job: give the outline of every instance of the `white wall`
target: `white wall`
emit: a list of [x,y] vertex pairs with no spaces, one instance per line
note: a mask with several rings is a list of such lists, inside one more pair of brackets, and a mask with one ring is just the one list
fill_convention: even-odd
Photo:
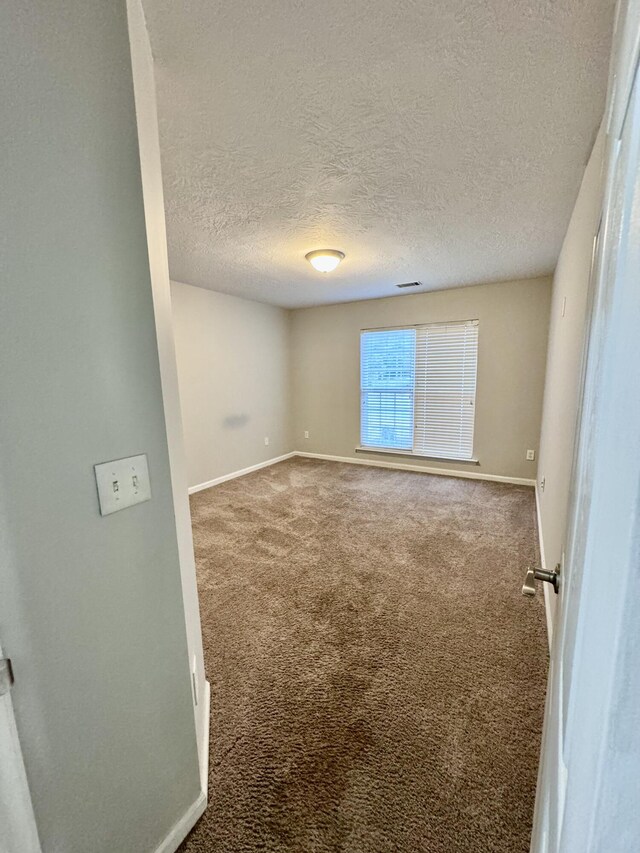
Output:
[[[532,480],[536,477],[536,462],[526,462],[526,449],[538,449],[547,337],[550,290],[549,278],[492,284],[297,310],[292,312],[292,360],[294,445],[296,450],[359,459],[387,459],[445,471],[459,471]],[[474,450],[480,466],[424,460],[414,457],[365,454],[354,450],[360,444],[359,339],[360,329],[467,319],[479,318],[478,375]],[[304,432],[308,430],[311,437],[305,441]]]
[[[541,534],[546,567],[553,568],[562,558],[565,541],[570,483],[579,400],[593,242],[597,230],[602,200],[602,168],[604,149],[604,135],[601,131],[597,139],[586,170],[560,255],[553,283],[550,326],[539,460],[537,494],[539,505]],[[552,617],[556,598],[545,590]]]
[[[0,141],[3,175],[0,315],[0,623],[3,651],[13,659],[16,680],[12,694],[43,849],[68,853],[152,852],[201,793],[177,541],[146,240],[125,2],[38,0],[0,5],[0,63],[5,103],[11,107]],[[149,454],[152,500],[105,518],[99,515],[93,464],[142,452]]]
[[[172,282],[172,296],[175,336],[189,485],[195,486],[287,453],[291,452],[290,340],[290,312],[283,309],[179,283]],[[269,437],[269,446],[264,445],[265,437]]]
[[203,794],[206,799],[209,743],[209,685],[205,678],[202,639],[190,513],[187,489],[187,474],[176,360],[168,263],[166,229],[153,61],[141,0],[127,1],[143,194],[150,269],[171,477],[187,634],[188,664],[195,678],[194,710]]

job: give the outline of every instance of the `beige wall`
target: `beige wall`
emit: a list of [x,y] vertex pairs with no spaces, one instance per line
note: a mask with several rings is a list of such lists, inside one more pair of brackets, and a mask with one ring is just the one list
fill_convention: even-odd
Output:
[[[195,486],[284,454],[291,451],[289,359],[290,311],[180,283],[171,282],[175,338],[189,485]],[[264,445],[264,437],[269,437],[269,446]]]
[[[296,450],[351,458],[401,461],[447,471],[460,471],[533,480],[536,475],[536,462],[525,461],[526,449],[538,449],[543,390],[551,284],[548,278],[476,286],[443,291],[296,310],[292,312],[293,441]],[[481,465],[443,463],[411,457],[358,453],[354,451],[359,442],[359,337],[360,329],[467,319],[479,318],[479,353],[474,452]],[[305,440],[304,431],[309,430],[310,438]]]
[[[568,502],[580,384],[593,241],[597,230],[602,198],[601,179],[604,145],[602,131],[597,139],[586,171],[563,245],[554,277],[539,464],[538,494],[545,563],[550,568],[561,561],[565,542]],[[555,606],[555,599],[551,595],[551,606]]]

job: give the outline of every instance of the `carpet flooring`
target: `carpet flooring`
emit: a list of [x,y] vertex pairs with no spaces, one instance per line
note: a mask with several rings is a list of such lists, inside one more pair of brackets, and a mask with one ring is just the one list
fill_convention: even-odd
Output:
[[181,848],[184,853],[478,853],[527,853],[529,846],[545,690],[547,655],[542,595],[526,600],[520,592],[526,566],[537,557],[533,490],[526,487],[295,458],[193,495],[191,503],[207,674],[212,686],[209,808]]

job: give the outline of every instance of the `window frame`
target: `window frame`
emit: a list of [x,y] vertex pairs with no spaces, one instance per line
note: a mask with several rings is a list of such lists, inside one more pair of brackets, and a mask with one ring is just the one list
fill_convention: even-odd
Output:
[[[360,329],[359,338],[359,423],[360,443],[355,447],[355,452],[401,456],[405,456],[443,462],[464,463],[474,465],[481,464],[475,453],[475,442],[477,386],[479,345],[479,318],[471,318],[470,319],[441,321],[430,323],[423,323],[376,327]],[[478,335],[476,353],[475,389],[473,401],[472,449],[470,457],[436,455],[424,453],[411,449],[366,445],[362,444],[362,434],[363,428],[362,417],[363,395],[364,391],[362,387],[362,337],[364,333],[401,331],[409,329],[416,330],[439,326],[452,326],[454,325],[466,326],[475,325],[478,329]],[[414,445],[415,447],[415,399],[417,394],[414,374],[414,383],[413,396],[414,400],[413,421]],[[417,351],[415,361],[417,363]]]

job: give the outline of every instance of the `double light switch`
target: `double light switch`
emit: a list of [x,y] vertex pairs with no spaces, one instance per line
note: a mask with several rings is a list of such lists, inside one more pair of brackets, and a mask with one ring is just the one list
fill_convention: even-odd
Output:
[[145,454],[94,465],[101,515],[105,516],[139,503],[148,501],[151,497],[147,457]]

